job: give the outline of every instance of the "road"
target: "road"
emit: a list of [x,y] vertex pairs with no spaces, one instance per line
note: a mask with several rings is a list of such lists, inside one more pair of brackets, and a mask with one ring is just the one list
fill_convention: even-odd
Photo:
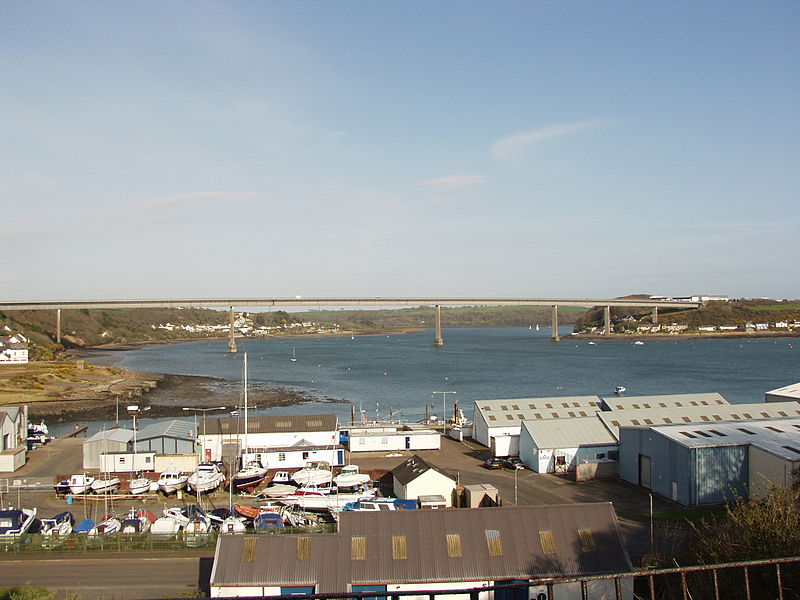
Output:
[[76,596],[81,600],[117,599],[134,600],[165,598],[191,597],[206,589],[212,562],[212,556],[143,556],[138,555],[115,555],[107,557],[86,556],[72,557],[39,557],[29,556],[16,560],[0,560],[0,587],[36,585],[56,593],[59,598]]

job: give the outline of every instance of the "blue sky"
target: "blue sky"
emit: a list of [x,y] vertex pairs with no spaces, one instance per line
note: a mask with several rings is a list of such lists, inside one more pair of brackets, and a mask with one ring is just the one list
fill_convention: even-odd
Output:
[[7,0],[0,4],[0,183],[4,248],[0,261],[0,296],[5,300],[186,297],[377,296],[475,296],[594,297],[635,293],[799,297],[797,259],[800,123],[800,3],[784,2],[295,2],[47,2]]

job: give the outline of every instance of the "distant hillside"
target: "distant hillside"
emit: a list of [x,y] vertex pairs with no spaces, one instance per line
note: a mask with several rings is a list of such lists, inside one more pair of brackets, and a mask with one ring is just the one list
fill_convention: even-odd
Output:
[[[689,330],[695,330],[700,327],[710,327],[731,326],[744,327],[746,324],[788,322],[800,321],[800,300],[785,300],[779,301],[767,299],[751,300],[742,299],[725,302],[710,302],[700,309],[659,309],[659,323],[672,323],[688,326]],[[625,307],[612,307],[611,312],[612,321],[617,330],[630,328],[640,324],[651,323],[652,309],[647,307],[636,309]],[[584,314],[575,325],[576,331],[602,326],[604,307],[593,307]]]

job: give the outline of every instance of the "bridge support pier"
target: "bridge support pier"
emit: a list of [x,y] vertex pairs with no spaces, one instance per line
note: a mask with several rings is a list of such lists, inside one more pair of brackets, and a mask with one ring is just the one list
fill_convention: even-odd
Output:
[[611,319],[611,306],[604,306],[604,335],[610,335],[612,327]]
[[228,353],[236,353],[237,349],[235,341],[234,324],[235,317],[233,308],[231,305],[230,310],[230,328],[229,332]]
[[651,321],[653,325],[657,325],[658,323],[658,306],[654,306],[652,310],[652,314]]
[[558,330],[558,306],[553,304],[551,311],[551,341],[557,342],[560,341]]
[[442,347],[444,344],[441,329],[441,305],[435,305],[435,334],[433,343],[434,347]]
[[59,344],[61,343],[61,309],[59,308],[56,315],[56,343]]

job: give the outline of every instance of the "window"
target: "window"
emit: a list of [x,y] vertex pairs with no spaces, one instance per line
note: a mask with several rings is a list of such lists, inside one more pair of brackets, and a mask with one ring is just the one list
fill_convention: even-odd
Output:
[[552,409],[553,408],[552,404],[548,403],[546,403],[546,408]]
[[495,415],[489,415],[489,420],[491,421],[495,421],[497,420]]
[[693,406],[698,406],[698,403],[695,401],[690,401],[690,404]]
[[783,417],[787,417],[789,415],[786,412],[782,411],[778,411],[778,414]]
[[569,408],[569,403],[564,402],[563,404],[562,402],[562,407],[565,408]]
[[556,412],[552,412],[551,414],[552,418],[559,418],[559,414]]
[[542,417],[541,413],[536,413],[534,414],[535,418],[540,419],[542,419]]
[[[278,455],[278,460],[281,461],[285,461],[286,459],[286,455],[284,452],[280,452]],[[363,442],[363,439],[362,440]]]
[[644,421],[646,424],[651,425],[653,424],[653,421],[651,419],[647,418],[645,418]]
[[387,445],[388,443],[388,437],[382,437],[381,440],[381,444],[383,445]]
[[766,418],[770,418],[770,415],[768,413],[764,412],[760,413],[762,417]]
[[663,408],[667,408],[667,407],[666,403],[660,402],[659,401],[659,406]]
[[586,417],[587,415],[588,414],[584,411],[579,411],[579,415],[582,417]]
[[611,460],[618,461],[619,459],[619,451],[609,451],[608,454],[608,458]]
[[531,410],[535,410],[536,408],[537,407],[533,404],[529,404],[529,409]]
[[614,427],[619,427],[620,425],[619,421],[613,420],[611,422]]
[[518,419],[521,420],[525,420],[524,414],[520,413],[518,413],[517,416]]
[[542,550],[544,554],[556,554],[556,546],[554,537],[553,532],[548,530],[549,531],[539,531],[539,538]]
[[359,445],[364,445],[366,443],[366,439],[362,437],[360,438],[359,439]]
[[309,452],[305,451],[303,452],[302,453],[302,458],[303,460],[307,460],[309,457]]
[[719,421],[723,419],[722,418],[720,415],[712,415],[714,419]]
[[514,416],[510,414],[507,414],[506,416],[507,420],[511,421],[514,420]]
[[485,537],[486,539],[488,552],[490,556],[502,556],[502,548],[499,530],[485,530]]
[[507,405],[501,405],[500,408],[503,411],[507,411],[508,409]]
[[149,456],[145,456],[145,464],[148,464],[152,462],[152,457],[148,455]]
[[597,549],[593,537],[592,531],[588,529],[579,529],[578,532],[581,543],[581,548],[583,552],[591,552]]
[[606,458],[606,454],[604,453],[596,453],[595,455],[595,459],[598,460],[603,460]]
[[446,539],[448,552],[448,556],[452,558],[457,558],[462,556],[461,538],[459,534],[446,534]]
[[392,555],[393,559],[400,560],[407,559],[407,541],[405,535],[392,535]]
[[119,459],[119,463],[120,465],[124,465],[126,461],[126,460],[124,456],[120,456]]
[[706,422],[710,421],[710,418],[706,415],[701,415],[701,420]]
[[512,410],[520,410],[518,405],[514,404],[512,406]]
[[577,414],[573,411],[568,411],[568,414],[569,416],[574,418],[576,415]]
[[747,413],[743,413],[743,416],[748,419],[752,419],[753,418],[751,414]]
[[689,417],[685,416],[681,418],[684,422],[689,423],[691,422],[691,419]]
[[639,404],[632,404],[633,408],[638,409],[640,408]]
[[641,424],[640,423],[637,419],[632,419],[631,422],[632,424],[637,426]]
[[663,419],[664,423],[670,424],[674,422],[668,417],[664,417]]
[[366,560],[366,538],[362,536],[353,536],[351,539],[351,560]]
[[682,403],[680,402],[675,402],[675,406],[678,407],[682,407]]
[[573,402],[573,407],[576,408],[580,407],[580,404],[577,402]]

